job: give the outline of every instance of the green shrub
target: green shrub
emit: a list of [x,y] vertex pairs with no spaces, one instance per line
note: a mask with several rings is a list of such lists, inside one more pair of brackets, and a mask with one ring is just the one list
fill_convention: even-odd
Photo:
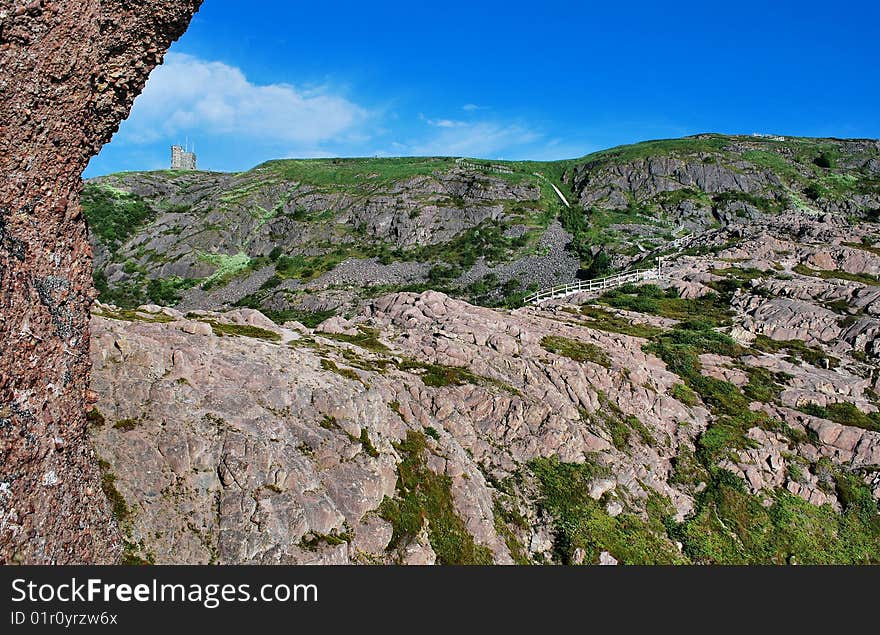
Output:
[[175,276],[163,279],[151,279],[147,284],[146,293],[152,303],[163,306],[173,306],[180,302],[181,298],[180,293],[196,285],[200,281],[193,279],[186,279]]
[[673,386],[671,394],[675,399],[687,406],[692,407],[699,403],[699,399],[694,391],[686,385],[681,383],[678,383]]
[[128,240],[140,226],[155,217],[156,213],[139,196],[109,187],[89,183],[84,186],[81,198],[83,213],[92,232],[112,251]]
[[666,535],[662,519],[650,517],[648,522],[633,514],[624,513],[616,517],[609,516],[599,502],[592,499],[588,494],[592,480],[606,475],[605,470],[589,463],[581,464],[562,463],[555,458],[538,458],[529,463],[529,468],[538,480],[541,494],[540,503],[554,518],[555,533],[554,552],[559,561],[566,564],[571,563],[576,549],[585,549],[587,564],[596,563],[601,551],[608,551],[623,564],[683,564],[688,562]]
[[838,402],[823,407],[816,404],[808,404],[800,409],[808,414],[833,421],[840,424],[862,428],[867,430],[880,432],[880,412],[865,413],[853,404],[849,402]]

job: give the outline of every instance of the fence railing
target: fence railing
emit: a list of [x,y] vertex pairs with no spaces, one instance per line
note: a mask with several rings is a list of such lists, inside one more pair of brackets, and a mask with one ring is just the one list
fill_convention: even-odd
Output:
[[541,290],[528,296],[524,300],[526,304],[537,304],[552,299],[562,298],[582,292],[589,292],[610,289],[615,287],[647,280],[656,280],[662,277],[661,271],[657,268],[632,270],[597,279],[582,280]]

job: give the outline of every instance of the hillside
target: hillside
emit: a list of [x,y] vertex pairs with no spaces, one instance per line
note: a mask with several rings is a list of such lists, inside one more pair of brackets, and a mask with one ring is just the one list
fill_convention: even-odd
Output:
[[[706,136],[617,148],[567,163],[500,163],[490,172],[448,159],[273,161],[244,174],[158,173],[113,175],[87,183],[92,223],[107,285],[92,320],[92,387],[99,397],[90,428],[131,563],[624,563],[880,563],[880,146],[877,142]],[[665,279],[516,308],[524,288],[649,262],[664,255]],[[573,206],[566,207],[548,184],[556,183]],[[150,297],[161,306],[124,308]]]
[[880,256],[870,244],[880,231],[874,222],[857,231],[838,220],[819,221],[790,214],[767,224],[717,231],[704,254],[672,257],[664,284],[632,286],[510,311],[474,306],[435,291],[394,293],[375,299],[349,320],[333,317],[312,330],[292,321],[281,327],[251,308],[222,313],[148,307],[132,312],[99,305],[93,319],[93,388],[101,397],[91,417],[94,441],[126,540],[128,560],[167,563],[566,563],[780,563],[880,563],[880,375],[877,371],[880,325]]
[[[313,325],[329,315],[350,313],[384,292],[434,289],[484,306],[516,306],[527,291],[631,265],[674,250],[677,239],[737,222],[777,215],[793,210],[812,216],[830,212],[858,218],[874,218],[880,208],[880,148],[878,142],[804,139],[777,140],[706,135],[685,139],[644,143],[597,153],[578,160],[553,163],[458,161],[449,158],[292,160],[269,162],[242,174],[165,171],[111,175],[86,182],[83,200],[96,252],[96,282],[104,301],[131,307],[149,301],[188,309],[242,306],[260,309],[280,322],[293,317]],[[550,184],[558,186],[572,207],[562,203]]]

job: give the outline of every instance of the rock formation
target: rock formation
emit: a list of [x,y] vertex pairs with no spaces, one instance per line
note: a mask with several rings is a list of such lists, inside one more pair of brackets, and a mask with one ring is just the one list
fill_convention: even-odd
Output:
[[127,560],[163,563],[452,563],[877,562],[880,557],[880,477],[880,377],[876,371],[880,281],[822,277],[804,262],[851,263],[853,276],[869,276],[880,264],[880,254],[869,244],[880,226],[865,222],[858,228],[783,215],[766,222],[720,230],[719,247],[701,255],[670,256],[666,289],[628,287],[509,311],[478,307],[434,291],[390,294],[375,299],[349,320],[334,316],[312,330],[292,321],[279,325],[254,310],[186,312],[149,305],[133,311],[99,304],[93,319],[93,389],[100,395],[91,429],[124,533]]
[[88,161],[113,134],[170,43],[182,34],[202,0],[35,0],[28,2],[0,2],[0,122],[0,339],[4,344],[0,359],[0,563],[113,562],[121,546],[84,430],[89,366],[89,309],[92,299],[91,252],[79,203],[80,176]]

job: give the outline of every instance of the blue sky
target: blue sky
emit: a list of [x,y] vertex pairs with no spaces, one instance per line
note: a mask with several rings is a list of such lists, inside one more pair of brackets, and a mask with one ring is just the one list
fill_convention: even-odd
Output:
[[681,2],[444,1],[440,2],[323,2],[206,0],[190,28],[153,75],[117,135],[90,164],[85,176],[168,167],[171,143],[194,141],[201,169],[244,170],[271,158],[335,156],[460,155],[508,159],[553,159],[574,157],[619,144],[705,132],[744,133],[760,132],[803,136],[880,137],[880,3],[863,1]]

